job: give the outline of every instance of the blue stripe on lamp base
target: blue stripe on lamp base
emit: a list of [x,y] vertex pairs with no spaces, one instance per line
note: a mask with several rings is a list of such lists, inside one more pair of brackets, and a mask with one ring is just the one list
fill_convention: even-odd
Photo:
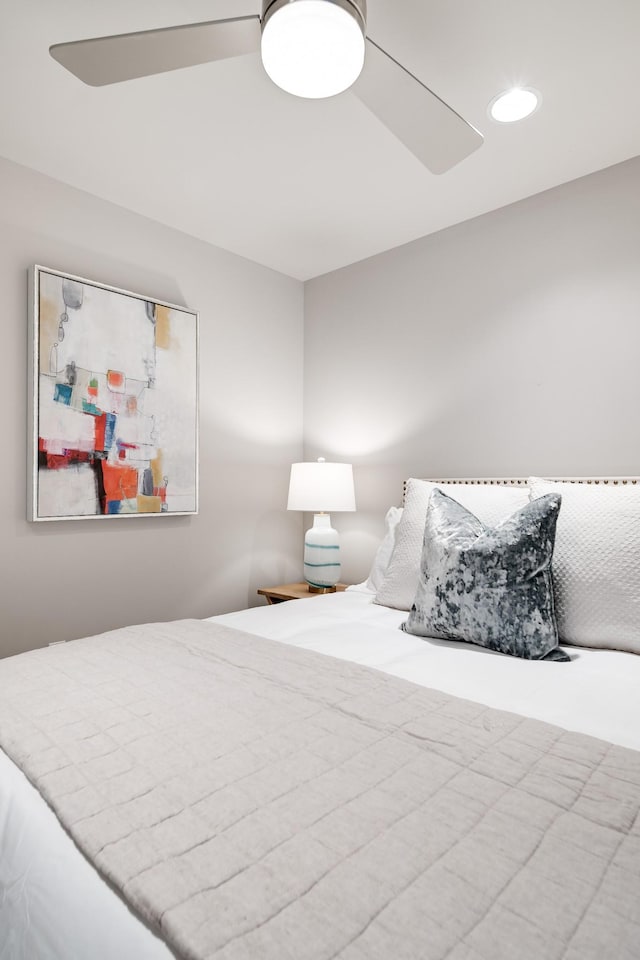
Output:
[[312,592],[335,592],[337,580],[334,580],[334,573],[339,581],[340,571],[340,564],[322,565],[315,565],[304,563],[304,578]]

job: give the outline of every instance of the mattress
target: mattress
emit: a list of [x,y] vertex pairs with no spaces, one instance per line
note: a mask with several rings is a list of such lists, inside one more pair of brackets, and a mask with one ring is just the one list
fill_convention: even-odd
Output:
[[[313,602],[295,602],[250,610],[215,618],[217,622],[259,635],[372,667],[417,683],[504,710],[509,710],[638,750],[640,746],[640,707],[637,695],[640,677],[640,658],[611,651],[569,649],[573,659],[568,665],[518,661],[461,644],[426,641],[404,634],[397,629],[405,614],[374,605],[369,594],[349,590],[346,594],[314,598]],[[94,960],[129,957],[153,960],[172,956],[165,945],[141,923],[87,863],[38,794],[6,756],[0,753],[0,957],[4,960],[84,960],[88,955]]]

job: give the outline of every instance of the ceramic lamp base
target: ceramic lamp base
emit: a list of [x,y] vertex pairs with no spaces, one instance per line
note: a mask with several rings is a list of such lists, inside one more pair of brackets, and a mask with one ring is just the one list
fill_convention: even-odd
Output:
[[329,514],[314,514],[314,526],[305,535],[304,564],[304,576],[311,592],[333,592],[340,579],[341,572],[339,538],[337,531],[331,525],[331,518]]

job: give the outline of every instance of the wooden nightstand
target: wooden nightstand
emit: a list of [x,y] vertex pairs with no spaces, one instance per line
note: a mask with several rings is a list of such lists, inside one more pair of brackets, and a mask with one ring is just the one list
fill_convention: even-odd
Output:
[[[258,594],[266,597],[268,605],[274,604],[290,600],[294,600],[317,597],[324,594],[315,593],[310,591],[306,582],[299,582],[257,589]],[[342,592],[348,588],[346,584],[337,583],[335,592]]]

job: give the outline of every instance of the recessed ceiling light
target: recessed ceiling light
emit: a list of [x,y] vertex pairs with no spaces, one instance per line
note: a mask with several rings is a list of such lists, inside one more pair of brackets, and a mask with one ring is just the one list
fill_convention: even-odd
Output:
[[541,98],[538,92],[530,88],[514,88],[500,94],[491,101],[488,108],[490,116],[495,120],[502,123],[516,122],[532,114],[540,104]]

